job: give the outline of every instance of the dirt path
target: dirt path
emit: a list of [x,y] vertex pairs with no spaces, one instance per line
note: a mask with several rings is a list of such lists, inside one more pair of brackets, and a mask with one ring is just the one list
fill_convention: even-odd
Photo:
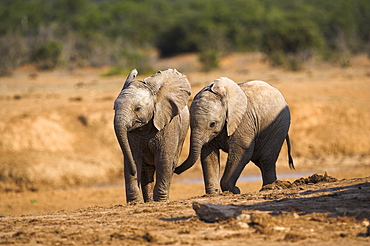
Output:
[[[280,245],[284,244],[297,245],[369,245],[370,239],[368,234],[370,215],[370,177],[332,182],[322,182],[314,184],[301,182],[296,186],[289,188],[284,187],[285,182],[273,187],[275,189],[238,195],[226,194],[215,196],[200,196],[188,199],[164,203],[133,204],[127,205],[96,206],[70,211],[61,211],[34,215],[6,216],[0,218],[0,244],[82,245],[86,244],[107,245],[147,245],[152,244],[165,245],[246,245],[250,243],[254,245]],[[219,204],[236,206],[243,211],[244,217],[213,223],[207,223],[200,220],[192,208],[193,202]]]

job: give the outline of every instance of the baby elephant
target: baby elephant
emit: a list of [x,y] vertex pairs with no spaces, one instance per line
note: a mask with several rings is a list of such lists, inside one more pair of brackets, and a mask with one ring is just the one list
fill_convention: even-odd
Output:
[[[189,127],[189,111],[187,105],[190,94],[190,84],[186,76],[173,69],[169,69],[164,71],[160,71],[154,75],[143,80],[134,80],[137,74],[136,68],[129,75],[124,84],[123,88],[114,103],[114,127],[116,135],[124,156],[124,171],[126,194],[126,198],[127,202],[167,201],[169,197],[169,188],[174,169],[178,163],[178,161],[186,134]],[[156,176],[155,186],[153,192],[154,176],[154,172]]]
[[[289,163],[290,167],[294,169],[288,133],[290,125],[290,112],[286,102],[282,95],[277,89],[262,81],[254,81],[237,84],[233,81],[225,77],[221,77],[202,89],[195,97],[190,108],[190,120],[191,132],[189,156],[180,166],[175,169],[175,173],[179,174],[192,167],[200,155],[203,172],[206,194],[220,193],[220,184],[222,191],[230,191],[236,194],[240,193],[239,188],[235,186],[238,178],[247,163],[251,161],[257,165],[261,171],[264,185],[272,183],[276,180],[276,162],[284,140],[287,140]],[[227,162],[219,185],[220,157],[219,149],[228,153]]]

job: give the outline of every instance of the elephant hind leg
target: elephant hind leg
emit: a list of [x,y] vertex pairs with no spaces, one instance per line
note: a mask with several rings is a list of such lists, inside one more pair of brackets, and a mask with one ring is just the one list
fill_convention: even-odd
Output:
[[[258,161],[262,175],[263,182],[263,186],[275,182],[277,178],[276,171],[276,163],[278,159],[282,146],[285,140],[286,139],[276,135],[277,136],[271,136],[270,140],[272,140],[270,142],[266,144],[264,148],[260,150],[260,153],[264,153],[259,157]],[[273,146],[272,148],[269,146]]]
[[265,158],[261,158],[257,160],[253,160],[253,161],[260,169],[262,176],[263,184],[262,186],[275,182],[277,178],[276,173],[276,165],[277,157],[272,159]]

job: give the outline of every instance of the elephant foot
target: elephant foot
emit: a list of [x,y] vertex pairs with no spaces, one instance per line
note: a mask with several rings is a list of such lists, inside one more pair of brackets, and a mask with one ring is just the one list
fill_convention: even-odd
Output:
[[155,198],[154,201],[157,202],[169,202],[169,198],[167,197],[165,198]]
[[241,193],[240,189],[236,186],[232,187],[234,188],[228,189],[223,189],[223,192],[230,192],[234,194],[240,194]]
[[167,195],[154,195],[154,201],[157,202],[169,202],[169,196]]
[[233,194],[240,194],[241,193],[240,189],[236,186],[235,185],[231,191]]
[[167,199],[163,199],[159,200],[154,200],[154,202],[168,202],[171,200]]
[[236,186],[234,186],[230,185],[226,182],[221,181],[221,187],[223,192],[228,191],[234,194],[240,194],[240,189]]
[[145,202],[141,199],[127,199],[127,204],[134,204],[132,205],[139,203],[143,203]]
[[206,190],[206,194],[212,194],[210,195],[215,194],[220,194],[220,189],[216,188],[207,188]]
[[148,197],[150,198],[145,198],[144,201],[145,203],[149,202],[153,202],[154,201],[153,197]]
[[144,201],[142,196],[140,195],[127,195],[126,198],[127,203],[143,203]]

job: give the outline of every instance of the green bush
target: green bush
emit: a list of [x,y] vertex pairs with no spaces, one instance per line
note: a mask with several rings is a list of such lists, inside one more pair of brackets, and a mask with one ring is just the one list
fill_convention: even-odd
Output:
[[61,42],[57,41],[47,41],[42,45],[37,47],[33,52],[32,60],[35,62],[38,68],[43,70],[54,69],[57,65],[60,60],[61,54],[62,54],[63,46]]
[[108,71],[102,74],[100,75],[104,77],[119,76],[126,75],[130,72],[129,71],[121,67],[115,66],[113,67]]
[[219,67],[220,53],[215,50],[207,50],[199,53],[199,57],[198,58],[200,62],[201,62],[203,66],[202,71],[203,71],[207,72],[218,68]]
[[309,20],[295,14],[286,15],[284,12],[281,16],[270,19],[266,27],[262,36],[261,49],[267,56],[273,66],[282,66],[292,70],[301,70],[305,61],[311,58],[314,50],[318,50],[322,45],[322,40],[321,35],[315,23]]
[[[0,0],[0,41],[15,33],[21,36],[22,48],[11,48],[8,42],[0,42],[1,60],[0,68],[9,72],[20,65],[29,62],[35,62],[41,69],[51,69],[60,64],[61,59],[70,66],[100,66],[107,65],[119,67],[136,65],[150,70],[149,62],[145,62],[146,56],[140,52],[147,49],[157,49],[163,57],[186,52],[197,52],[206,69],[217,67],[217,59],[228,52],[239,51],[261,51],[265,53],[273,65],[286,67],[293,70],[302,69],[306,60],[316,53],[329,60],[337,60],[338,54],[343,53],[350,55],[354,53],[368,52],[370,40],[370,0],[335,0],[330,1],[312,0],[286,0],[282,1],[270,0],[142,0],[127,0],[123,1],[111,0],[62,0],[58,1],[36,0]],[[344,60],[341,64],[349,64]],[[125,44],[118,47],[118,43]]]
[[149,74],[155,72],[155,70],[153,67],[154,59],[150,56],[151,52],[150,49],[145,49],[131,47],[126,49],[121,49],[118,53],[116,58],[117,60],[115,65],[107,72],[101,75],[106,77],[120,75],[127,75],[134,67],[138,70],[140,74]]
[[20,34],[14,33],[10,33],[4,36],[0,36],[0,76],[7,76],[12,74],[13,70],[27,61],[28,51],[26,46],[25,39]]

